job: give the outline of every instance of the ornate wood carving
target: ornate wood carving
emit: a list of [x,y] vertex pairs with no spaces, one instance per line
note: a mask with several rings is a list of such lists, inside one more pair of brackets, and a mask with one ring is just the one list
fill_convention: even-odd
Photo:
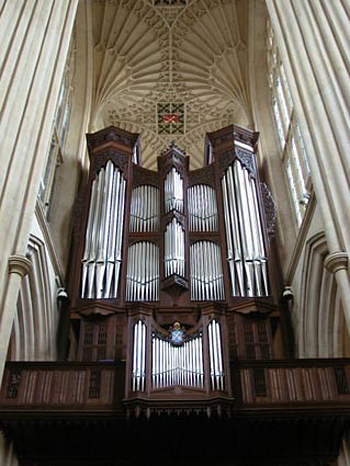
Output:
[[159,188],[160,180],[159,173],[154,171],[143,168],[136,165],[134,165],[133,168],[133,180],[132,178],[133,187],[135,187],[139,185],[151,185],[156,187]]
[[84,212],[88,191],[87,187],[83,187],[79,192],[73,205],[72,212],[72,219],[73,217],[72,226],[72,233],[74,238],[79,238],[84,232],[82,231],[83,225],[82,225],[84,217]]
[[92,150],[107,143],[112,141],[117,142],[126,147],[133,148],[135,144],[139,139],[139,135],[111,126],[93,134],[88,134],[87,138],[89,150]]
[[188,281],[182,277],[177,274],[174,274],[164,280],[162,284],[162,289],[168,289],[175,286],[176,288],[177,284],[180,288],[187,289],[188,289]]
[[256,170],[255,165],[254,156],[252,153],[241,148],[236,146],[235,151],[237,157],[241,162],[255,178],[256,175]]
[[187,173],[189,165],[189,159],[181,149],[176,146],[173,141],[168,150],[164,151],[158,159],[158,169],[160,173],[164,176],[168,172],[173,165],[179,173],[183,179]]
[[266,183],[260,183],[263,203],[266,219],[267,225],[267,229],[268,233],[271,238],[273,237],[275,233],[276,219],[277,213],[276,209],[276,205],[271,193]]
[[172,218],[174,218],[175,217],[182,226],[184,228],[185,228],[186,222],[185,216],[177,211],[175,210],[173,210],[164,215],[164,224],[165,228],[171,222]]
[[232,149],[224,153],[219,156],[219,165],[222,171],[223,171],[234,161],[235,157],[235,153],[233,147]]
[[91,170],[94,175],[103,167],[105,166],[108,160],[110,160],[122,171],[125,178],[127,178],[127,170],[130,159],[130,157],[117,151],[113,149],[109,149],[97,155],[93,158]]
[[213,165],[209,165],[203,168],[189,173],[189,187],[190,187],[197,184],[206,184],[216,189],[215,176],[215,169]]

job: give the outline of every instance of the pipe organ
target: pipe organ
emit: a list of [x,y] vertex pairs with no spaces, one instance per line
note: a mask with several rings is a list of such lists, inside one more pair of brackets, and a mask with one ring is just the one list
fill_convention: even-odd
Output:
[[[134,324],[133,329],[132,384],[132,391],[146,391],[145,365],[150,365],[151,382],[152,389],[161,389],[176,386],[192,387],[199,389],[204,389],[205,380],[204,359],[210,359],[210,385],[212,390],[225,390],[223,355],[220,324],[214,318],[207,326],[203,325],[196,333],[186,336],[186,331],[180,330],[180,325],[177,321],[168,333],[163,330],[156,329],[157,324],[150,319],[148,324],[153,330],[147,329],[147,324],[138,319]],[[206,334],[207,348],[203,344],[203,330]]]
[[163,337],[163,338],[154,333],[152,337],[152,387],[155,389],[174,386],[185,386],[203,388],[204,384],[203,349],[202,335],[200,334],[185,342],[181,345],[175,344]]
[[159,297],[159,247],[151,242],[145,241],[140,241],[128,247],[128,259],[126,281],[126,301],[156,301]]
[[132,378],[132,391],[143,391],[145,388],[145,381],[146,375],[145,371],[146,367],[146,326],[140,319],[134,324],[133,339],[133,355]]
[[190,246],[191,293],[191,299],[195,301],[209,301],[224,300],[224,285],[222,265],[221,252],[220,247],[216,244],[210,241],[198,241]]
[[268,296],[267,267],[262,225],[258,204],[257,191],[255,180],[250,175],[248,170],[238,158],[226,169],[222,181],[223,202],[227,245],[227,256],[230,272],[232,296]]
[[[253,145],[234,140],[233,135],[230,150],[221,155],[210,141],[211,163],[199,170],[192,172],[188,170],[188,160],[177,147],[173,146],[158,159],[159,174],[143,169],[133,162],[135,152],[127,159],[123,156],[115,154],[114,161],[107,157],[93,156],[98,168],[91,181],[89,208],[87,215],[81,277],[81,299],[108,299],[121,297],[126,301],[157,301],[181,288],[181,299],[192,301],[223,301],[225,296],[238,297],[261,297],[269,295],[266,240],[260,188]],[[120,281],[120,273],[125,273],[126,278]]]
[[124,214],[126,182],[121,171],[109,160],[96,176],[92,183],[88,220],[85,237],[85,246],[82,261],[82,280],[81,297],[86,298],[117,298],[122,255],[122,243],[124,227]]
[[209,342],[209,349],[210,371],[211,385],[213,390],[224,390],[224,377],[223,362],[221,342],[221,337],[220,324],[216,320],[212,320],[208,326]]
[[[171,462],[242,465],[247,464],[323,464],[333,461],[349,418],[350,382],[350,362],[344,358],[330,360],[294,359],[292,336],[289,332],[288,320],[292,300],[276,300],[278,269],[271,257],[269,244],[274,216],[267,187],[261,188],[255,152],[258,134],[234,125],[206,136],[204,167],[189,171],[189,158],[173,143],[158,159],[158,172],[142,168],[139,136],[111,127],[87,136],[90,160],[89,176],[78,195],[74,211],[73,243],[69,281],[70,340],[68,361],[11,362],[7,365],[0,394],[1,428],[15,437],[15,448],[23,448],[18,459],[27,463],[26,452],[32,452],[27,464],[71,464],[72,459],[80,464],[110,464],[164,461],[167,454]],[[60,297],[60,327],[68,329],[68,304]],[[157,439],[157,456],[147,448]],[[83,427],[87,442],[80,442],[79,426]],[[54,456],[65,448],[65,458]],[[63,439],[59,446],[51,437]],[[41,440],[30,447],[36,436]],[[251,444],[259,446],[250,453]],[[169,448],[169,437],[175,446]],[[42,443],[42,436],[51,443]]]
[[189,222],[189,227],[191,231],[216,231],[218,228],[218,216],[215,190],[210,186],[203,184],[191,186],[188,190],[188,200]]
[[176,274],[183,276],[185,275],[185,242],[184,231],[181,225],[174,217],[171,222],[167,226],[164,236],[164,248],[165,252],[164,256],[165,274],[166,277]]
[[164,189],[165,211],[166,213],[175,210],[182,213],[183,211],[183,181],[180,175],[174,166],[172,168],[166,176],[164,183]]
[[[207,135],[205,152],[208,156],[202,169],[189,171],[189,159],[174,143],[158,159],[158,173],[142,168],[138,136],[112,127],[87,137],[91,162],[88,186],[80,195],[77,209],[75,233],[75,266],[72,272],[72,317],[78,337],[78,359],[107,360],[121,358],[126,359],[126,398],[138,396],[139,392],[150,397],[162,396],[160,392],[178,389],[207,396],[217,391],[228,397],[230,388],[228,366],[230,358],[255,358],[272,357],[273,328],[270,319],[275,306],[270,294],[268,262],[269,248],[264,207],[255,154],[257,135],[235,125]],[[248,343],[247,328],[252,329]]]
[[159,228],[159,189],[153,186],[147,185],[142,185],[133,189],[131,194],[130,217],[130,232],[146,232],[157,231]]

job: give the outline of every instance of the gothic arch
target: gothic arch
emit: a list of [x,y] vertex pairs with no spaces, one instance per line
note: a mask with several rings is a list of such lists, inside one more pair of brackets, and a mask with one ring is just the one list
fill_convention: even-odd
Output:
[[30,273],[23,278],[17,302],[17,312],[15,317],[11,342],[10,359],[15,360],[37,360],[54,359],[55,351],[54,336],[56,325],[55,313],[52,288],[50,284],[47,257],[44,242],[31,234],[29,241],[27,255],[32,264],[32,269]]
[[335,277],[324,267],[324,259],[328,253],[328,249],[324,232],[320,232],[310,238],[306,245],[301,284],[299,320],[299,344],[301,357],[339,357],[344,356],[348,353],[349,345],[349,339],[344,320],[344,313]]

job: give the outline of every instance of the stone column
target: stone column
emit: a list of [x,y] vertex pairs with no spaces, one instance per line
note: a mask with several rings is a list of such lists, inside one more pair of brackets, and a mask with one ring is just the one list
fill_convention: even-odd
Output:
[[[349,207],[350,191],[350,130],[348,118],[350,81],[349,74],[349,61],[345,46],[350,42],[349,8],[345,0],[330,2],[326,0],[290,0],[286,1],[274,0],[266,0],[277,43],[291,89],[297,120],[300,125],[308,156],[317,200],[322,212],[329,251],[330,254],[339,254],[349,258],[350,244],[350,211]],[[335,273],[345,309],[350,290],[350,271],[348,265]],[[350,316],[346,315],[347,321],[350,329]]]
[[1,331],[0,346],[0,381],[2,377],[7,354],[16,307],[16,302],[22,279],[32,270],[32,264],[30,260],[24,256],[18,254],[10,257],[9,260],[9,277],[5,295],[4,310],[7,312],[2,312],[0,316],[0,327]]
[[[8,262],[11,255],[25,256],[30,227],[33,219],[37,194],[47,155],[59,90],[64,70],[77,7],[79,0],[1,0],[0,33],[1,45],[0,56],[0,132],[2,136],[0,183],[0,213],[1,223],[0,242],[1,246],[0,265],[0,338],[8,342],[21,279],[17,273],[8,275]],[[0,372],[2,372],[7,350],[2,343],[0,365]]]

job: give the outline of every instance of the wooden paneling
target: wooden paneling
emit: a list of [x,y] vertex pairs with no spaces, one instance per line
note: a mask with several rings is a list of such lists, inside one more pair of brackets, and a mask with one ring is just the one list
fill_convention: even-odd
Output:
[[124,365],[111,363],[107,364],[89,363],[85,364],[77,363],[9,363],[6,369],[0,396],[0,409],[5,410],[17,408],[21,409],[30,407],[45,410],[71,410],[108,409],[121,403],[123,396],[124,376]]
[[[350,384],[350,369],[349,360],[339,359],[332,359],[324,360],[318,359],[316,360],[303,360],[293,361],[287,360],[240,362],[231,366],[231,371],[239,371],[240,377],[242,404],[247,405],[253,404],[264,405],[288,405],[290,409],[297,404],[318,404],[321,409],[323,404],[332,404],[350,402],[350,396],[349,390]],[[265,393],[260,388],[261,383],[265,384]],[[263,378],[262,383],[257,375]],[[256,385],[259,380],[259,386]]]
[[[0,411],[35,409],[39,411],[70,411],[109,410],[123,409],[125,376],[124,363],[46,363],[42,362],[30,363],[19,362],[7,364],[0,396]],[[237,361],[231,365],[231,380],[233,381],[231,405],[231,410],[254,407],[283,409],[287,412],[293,409],[306,406],[316,408],[321,412],[331,406],[340,406],[350,402],[350,359],[311,360]],[[184,398],[183,393],[176,397],[172,396],[172,401],[176,402]],[[203,402],[206,403],[206,397],[203,393]],[[155,401],[150,398],[149,403]]]

